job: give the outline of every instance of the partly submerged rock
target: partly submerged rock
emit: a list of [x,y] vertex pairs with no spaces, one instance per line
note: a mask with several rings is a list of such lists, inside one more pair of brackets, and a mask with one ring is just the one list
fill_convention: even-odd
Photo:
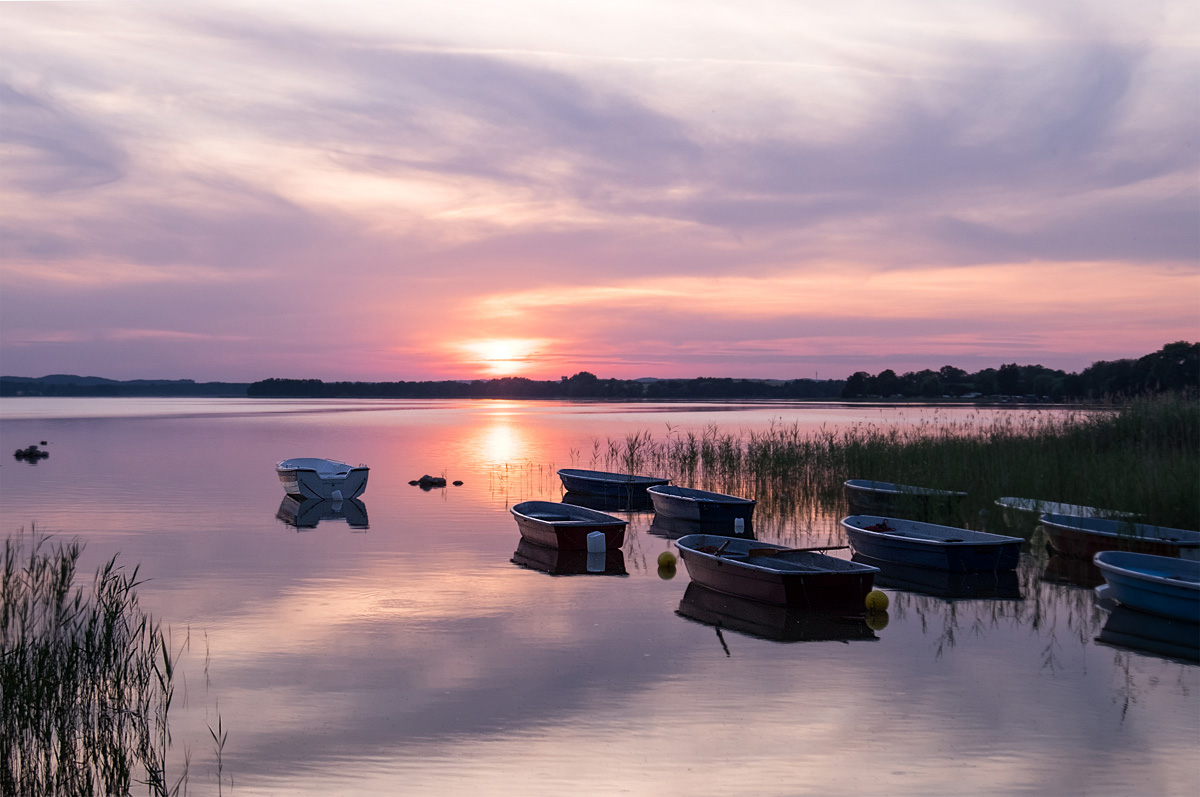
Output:
[[426,474],[419,479],[409,483],[415,485],[427,490],[436,487],[445,487],[447,483],[446,479],[442,477],[436,477]]
[[33,462],[49,457],[49,452],[39,449],[37,445],[31,445],[24,449],[17,449],[14,453],[14,457],[19,460],[23,460]]

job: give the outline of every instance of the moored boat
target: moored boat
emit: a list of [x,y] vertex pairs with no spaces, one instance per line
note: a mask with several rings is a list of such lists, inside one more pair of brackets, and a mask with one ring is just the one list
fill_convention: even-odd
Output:
[[851,479],[844,482],[844,493],[853,514],[876,515],[927,520],[946,517],[956,511],[962,499],[966,496],[965,492],[898,484],[890,482],[861,479]]
[[644,496],[648,487],[669,484],[669,479],[647,476],[591,470],[567,468],[557,471],[564,488],[567,492],[594,496],[624,498]]
[[855,515],[843,519],[841,523],[855,552],[876,559],[907,565],[934,569],[967,572],[1015,569],[1019,560],[1021,538],[915,521],[869,515]]
[[709,491],[672,485],[660,485],[647,488],[657,515],[695,521],[708,526],[718,526],[728,533],[738,536],[752,536],[752,521],[756,500]]
[[1044,514],[1055,514],[1094,518],[1122,518],[1131,519],[1139,516],[1135,513],[1060,502],[1014,497],[1000,497],[993,502],[1007,513],[1021,513],[1037,518]]
[[589,535],[598,531],[603,537],[603,550],[619,548],[624,544],[627,521],[585,507],[544,501],[525,501],[512,506],[509,510],[516,520],[521,536],[533,543],[550,548],[587,551],[597,547],[594,542],[589,544]]
[[1200,560],[1200,532],[1108,518],[1092,518],[1048,513],[1041,516],[1040,521],[1054,550],[1063,555],[1091,560],[1097,553],[1107,550],[1120,550]]
[[1200,561],[1123,551],[1104,551],[1095,555],[1094,562],[1103,574],[1107,596],[1121,604],[1135,610],[1192,623],[1200,623]]
[[865,597],[871,591],[877,568],[828,555],[815,550],[791,549],[781,545],[718,535],[694,534],[678,539],[675,544],[692,581],[713,590],[765,603],[803,609],[842,608],[863,611]]
[[306,499],[342,501],[360,496],[366,489],[370,469],[365,465],[352,466],[341,461],[323,458],[290,458],[276,463],[276,472],[286,494]]

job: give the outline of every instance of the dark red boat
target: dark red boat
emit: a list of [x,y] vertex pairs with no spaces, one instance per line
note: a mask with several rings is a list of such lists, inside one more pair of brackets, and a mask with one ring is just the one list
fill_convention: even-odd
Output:
[[866,595],[871,591],[878,568],[810,550],[790,549],[784,546],[744,539],[694,533],[678,539],[675,543],[692,580],[710,589],[771,604],[804,609],[841,608],[862,611]]
[[1041,516],[1040,521],[1054,550],[1061,555],[1090,560],[1099,552],[1109,550],[1129,551],[1173,557],[1200,558],[1200,532],[1134,522],[1130,520],[1076,516],[1048,513]]
[[511,507],[510,511],[516,520],[522,537],[538,545],[565,550],[589,551],[589,535],[595,532],[603,533],[603,547],[594,546],[600,551],[619,548],[623,545],[627,521],[581,506],[543,501],[526,501]]

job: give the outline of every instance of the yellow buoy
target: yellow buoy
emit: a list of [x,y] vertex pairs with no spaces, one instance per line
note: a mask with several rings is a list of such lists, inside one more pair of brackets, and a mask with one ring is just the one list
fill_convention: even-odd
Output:
[[674,554],[669,551],[664,551],[658,555],[657,563],[659,567],[676,567],[676,558]]
[[884,592],[877,590],[873,590],[865,597],[865,606],[868,611],[886,611],[889,605],[889,600],[887,596]]

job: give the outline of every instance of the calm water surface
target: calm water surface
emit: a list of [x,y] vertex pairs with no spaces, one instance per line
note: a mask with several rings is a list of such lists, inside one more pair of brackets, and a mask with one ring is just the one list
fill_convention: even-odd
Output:
[[[171,626],[175,642],[188,645],[172,723],[176,767],[190,754],[189,794],[217,794],[217,761],[209,731],[220,720],[229,737],[223,752],[224,793],[246,795],[410,794],[899,795],[960,794],[1193,794],[1200,786],[1200,667],[1098,640],[1116,616],[1095,605],[1093,572],[1052,560],[1033,544],[1012,584],[1001,584],[996,598],[952,600],[934,595],[956,585],[892,583],[887,627],[820,626],[792,617],[789,641],[778,641],[786,616],[734,616],[717,626],[686,617],[704,608],[682,568],[673,579],[660,578],[654,560],[671,542],[651,528],[653,513],[631,513],[623,576],[555,576],[512,562],[520,539],[507,507],[526,499],[560,500],[559,467],[589,467],[598,443],[646,430],[657,438],[719,424],[727,432],[796,423],[810,429],[856,423],[923,423],[974,418],[973,410],[924,410],[781,404],[655,405],[489,402],[355,402],[206,400],[5,399],[0,412],[0,450],[47,441],[51,457],[33,466],[5,458],[0,466],[4,533],[32,527],[86,540],[85,574],[112,555],[142,571],[141,604]],[[291,456],[327,456],[372,466],[361,517],[332,517],[303,529],[293,525],[272,465]],[[807,513],[761,525],[758,536],[792,543],[842,541],[836,513]],[[428,472],[465,484],[426,492],[406,483]]]

